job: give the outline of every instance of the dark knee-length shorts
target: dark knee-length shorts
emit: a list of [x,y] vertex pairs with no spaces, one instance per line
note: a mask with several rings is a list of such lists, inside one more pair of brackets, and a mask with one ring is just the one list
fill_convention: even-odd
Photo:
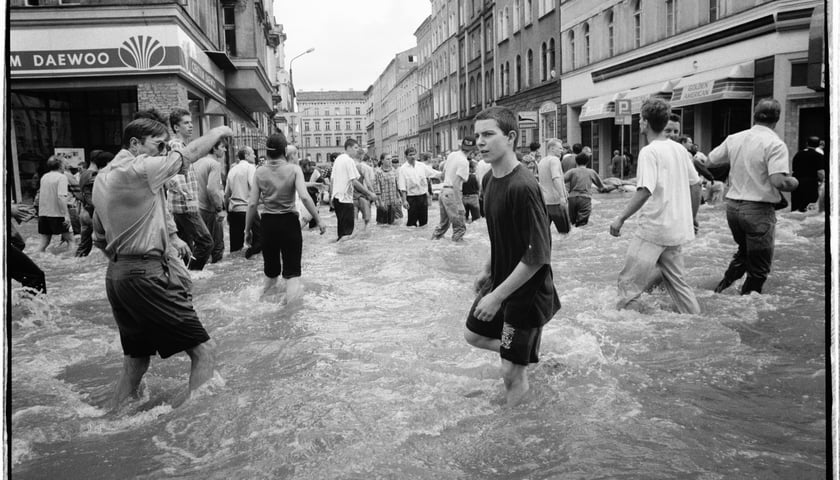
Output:
[[515,327],[505,321],[506,316],[510,317],[513,312],[507,312],[504,303],[491,321],[481,321],[475,317],[475,309],[482,296],[478,296],[471,307],[466,322],[466,328],[472,332],[485,337],[501,340],[500,357],[517,365],[526,365],[539,362],[539,351],[541,339],[542,328],[523,328]]

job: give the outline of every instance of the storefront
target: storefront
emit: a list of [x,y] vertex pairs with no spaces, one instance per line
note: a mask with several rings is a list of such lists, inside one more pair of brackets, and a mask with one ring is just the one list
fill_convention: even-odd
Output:
[[17,200],[31,200],[38,185],[39,174],[49,156],[65,150],[75,153],[74,161],[81,162],[96,148],[116,153],[121,147],[122,132],[137,110],[155,108],[166,117],[171,109],[180,106],[192,111],[196,136],[214,126],[227,123],[230,112],[226,105],[225,74],[177,24],[133,26],[99,26],[87,28],[61,27],[18,29],[11,35],[9,62],[12,154],[7,163],[9,186]]

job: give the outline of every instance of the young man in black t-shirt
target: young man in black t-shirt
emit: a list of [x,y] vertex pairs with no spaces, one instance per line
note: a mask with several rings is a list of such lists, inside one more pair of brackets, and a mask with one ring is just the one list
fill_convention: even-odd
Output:
[[507,405],[512,406],[522,401],[529,389],[526,371],[528,364],[537,362],[542,328],[560,308],[560,302],[553,284],[553,275],[550,263],[551,250],[549,222],[540,187],[533,175],[518,162],[514,149],[518,138],[516,115],[511,110],[501,107],[489,107],[475,116],[475,129],[478,149],[482,156],[492,167],[492,171],[482,179],[485,215],[491,244],[491,257],[474,285],[478,295],[469,313],[466,324],[465,339],[470,345],[500,353]]

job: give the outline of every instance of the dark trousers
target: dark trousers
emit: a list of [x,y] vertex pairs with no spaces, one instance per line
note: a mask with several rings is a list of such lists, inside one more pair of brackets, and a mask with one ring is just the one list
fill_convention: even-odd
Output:
[[577,196],[575,197],[568,197],[568,208],[570,220],[573,225],[577,227],[583,226],[587,224],[591,213],[591,198],[582,196]]
[[746,273],[747,278],[742,286],[741,294],[747,294],[753,291],[760,293],[771,269],[772,259],[774,251],[774,238],[776,219],[773,203],[727,200],[727,221],[738,249],[724,275],[723,284],[728,285],[739,279]]
[[[230,253],[241,250],[244,244],[244,233],[246,218],[246,212],[229,212],[228,217],[230,240]],[[260,252],[262,248],[262,238],[261,220],[259,215],[255,215],[251,228],[251,245],[246,253],[248,256]]]
[[353,233],[355,220],[355,211],[353,203],[343,203],[334,198],[332,204],[336,214],[337,222],[337,233],[339,239],[344,236],[348,236]]
[[212,239],[211,258],[211,262],[215,263],[219,261],[223,258],[224,246],[224,239],[222,222],[215,211],[200,210],[201,217]]
[[463,202],[465,209],[465,219],[469,221],[470,217],[473,221],[480,219],[479,194],[469,194],[463,196]]
[[80,257],[88,256],[92,249],[92,231],[93,231],[91,214],[87,210],[83,208],[80,213],[79,218],[81,229],[81,237],[75,256]]
[[428,219],[428,196],[424,194],[423,195],[407,196],[408,209],[407,218],[407,226],[426,226]]
[[26,287],[31,288],[45,294],[46,292],[45,274],[27,255],[11,243],[8,243],[8,257],[7,257],[9,276],[18,281]]
[[200,217],[197,211],[188,213],[172,213],[178,230],[177,235],[188,245],[192,251],[193,258],[188,263],[190,270],[202,270],[210,257],[213,246],[213,240],[204,222]]
[[301,276],[302,236],[298,213],[272,214],[265,213],[262,217],[263,250],[264,272],[267,277],[274,278],[280,275],[287,279]]
[[791,193],[791,200],[790,205],[791,211],[807,211],[807,207],[811,203],[817,202],[819,198],[819,179],[816,177],[798,177],[799,184],[798,188]]

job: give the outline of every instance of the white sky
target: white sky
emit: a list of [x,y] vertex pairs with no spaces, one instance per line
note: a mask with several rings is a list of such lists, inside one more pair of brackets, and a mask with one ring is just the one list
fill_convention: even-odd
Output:
[[275,21],[283,26],[287,37],[285,45],[286,67],[292,58],[313,47],[314,51],[295,60],[293,64],[295,89],[299,91],[336,90],[364,90],[378,78],[395,54],[416,45],[414,33],[421,23],[431,12],[431,2],[427,0],[274,0]]

